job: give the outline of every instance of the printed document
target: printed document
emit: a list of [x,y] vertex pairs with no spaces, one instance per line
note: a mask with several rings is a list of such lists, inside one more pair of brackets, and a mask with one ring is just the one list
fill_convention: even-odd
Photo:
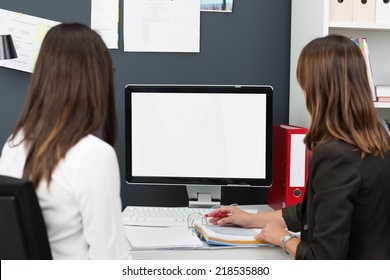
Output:
[[153,1],[147,0],[128,0],[124,2],[124,50],[130,52],[199,52],[200,47],[200,0],[157,0]]
[[101,35],[108,48],[113,49],[118,49],[118,37],[119,15],[119,0],[91,0],[91,28]]
[[0,9],[0,28],[1,27],[0,34],[11,34],[14,44],[16,52],[18,57],[16,59],[4,60],[0,61],[0,66],[7,67],[13,69],[32,73],[36,62],[43,39],[49,29],[60,23],[55,21],[27,15],[18,12],[14,12],[2,9]]

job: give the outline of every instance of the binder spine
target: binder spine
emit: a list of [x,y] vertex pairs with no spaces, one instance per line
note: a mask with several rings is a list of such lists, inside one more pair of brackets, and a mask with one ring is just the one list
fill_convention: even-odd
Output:
[[268,190],[268,202],[269,206],[276,210],[299,203],[303,200],[308,173],[308,154],[303,140],[307,131],[306,128],[284,125],[279,126],[273,125],[273,181],[272,185]]
[[355,0],[346,0],[342,1],[336,0],[329,0],[330,9],[329,10],[329,20],[333,22],[352,22],[353,18],[352,12],[353,2]]
[[285,204],[286,199],[285,194],[287,176],[286,171],[286,165],[287,159],[284,157],[287,153],[286,149],[286,145],[280,145],[288,141],[287,136],[280,127],[274,125],[273,130],[273,153],[272,168],[273,172],[272,181],[272,186],[268,190],[268,205],[274,209],[281,209]]
[[307,178],[307,151],[305,145],[303,141],[306,134],[300,133],[302,134],[290,134],[290,152],[289,163],[290,161],[289,182],[288,187],[286,191],[286,205],[293,205],[301,202],[305,191],[305,185]]
[[375,22],[378,23],[386,24],[390,24],[390,1],[382,0],[376,0],[376,6],[375,13],[376,11],[375,18]]
[[353,16],[353,22],[364,23],[370,22],[374,22],[375,20],[375,10],[376,0],[354,0],[353,3],[353,12],[352,10]]

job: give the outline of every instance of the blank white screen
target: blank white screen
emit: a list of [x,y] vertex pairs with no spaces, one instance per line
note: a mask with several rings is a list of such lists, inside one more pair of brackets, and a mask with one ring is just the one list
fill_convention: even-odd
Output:
[[185,93],[144,93],[140,92],[132,94],[132,176],[181,177],[236,178],[265,178],[266,164],[266,98],[265,94]]

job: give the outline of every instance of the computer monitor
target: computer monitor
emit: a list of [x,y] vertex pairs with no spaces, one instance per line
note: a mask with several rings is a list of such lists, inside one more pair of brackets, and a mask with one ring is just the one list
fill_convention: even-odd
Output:
[[208,207],[220,203],[222,186],[233,187],[247,186],[260,187],[269,187],[272,182],[272,98],[273,90],[271,86],[232,86],[210,85],[127,85],[125,89],[126,161],[126,180],[128,184],[175,185],[187,186],[190,207]]

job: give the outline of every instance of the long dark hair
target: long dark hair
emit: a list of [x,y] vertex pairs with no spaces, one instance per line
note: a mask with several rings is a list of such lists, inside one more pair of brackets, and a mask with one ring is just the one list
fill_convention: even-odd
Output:
[[64,23],[51,28],[44,38],[34,72],[31,78],[28,94],[24,107],[13,133],[13,138],[22,131],[28,152],[23,174],[23,178],[30,179],[37,186],[43,178],[50,184],[52,173],[59,161],[64,158],[68,150],[72,147],[81,139],[89,134],[99,133],[106,142],[113,146],[116,140],[117,124],[112,60],[109,52],[105,44],[99,35],[88,27],[78,23]]
[[330,35],[313,40],[303,48],[298,61],[297,72],[297,80],[305,93],[307,109],[311,115],[312,121],[305,139],[306,144],[309,150],[314,150],[318,145],[327,141],[332,138],[352,144],[364,155],[370,154],[383,156],[388,149],[388,137],[383,127],[378,120],[374,106],[364,58],[360,49],[351,39],[338,35]]

